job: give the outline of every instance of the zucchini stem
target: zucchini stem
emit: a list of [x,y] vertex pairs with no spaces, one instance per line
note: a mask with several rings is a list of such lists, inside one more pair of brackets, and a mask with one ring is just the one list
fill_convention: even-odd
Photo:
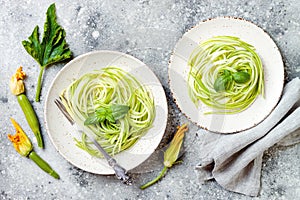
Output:
[[40,101],[40,96],[42,85],[42,81],[43,73],[45,69],[45,67],[40,66],[40,70],[38,78],[37,86],[36,91],[35,101],[38,102]]
[[158,181],[164,176],[167,171],[168,168],[165,166],[164,167],[160,173],[156,178],[149,182],[141,186],[140,189],[145,189],[150,186],[157,182]]
[[57,179],[61,178],[60,177],[57,173],[57,172],[54,171],[49,164],[45,161],[37,154],[36,153],[35,151],[31,151],[30,155],[29,153],[29,158],[35,162],[42,170],[49,174],[53,177]]

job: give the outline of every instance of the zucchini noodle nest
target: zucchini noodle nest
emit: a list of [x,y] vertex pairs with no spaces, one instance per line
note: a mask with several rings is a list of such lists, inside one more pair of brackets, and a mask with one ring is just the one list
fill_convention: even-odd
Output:
[[[130,74],[117,67],[107,67],[100,70],[85,74],[75,81],[63,91],[60,96],[68,112],[78,125],[84,128],[85,133],[81,135],[81,139],[75,139],[77,146],[94,156],[102,157],[102,155],[93,145],[86,135],[88,130],[88,134],[93,134],[99,143],[110,155],[114,155],[130,147],[151,127],[155,117],[155,111],[154,100],[151,92]],[[113,104],[121,104],[129,106],[130,108],[124,118],[118,120],[114,123],[107,120],[91,125],[84,125],[84,121],[90,116],[94,114],[96,109],[103,107],[106,108]]]
[[[240,112],[248,108],[254,101],[259,94],[264,95],[264,74],[261,59],[255,51],[254,47],[236,37],[228,36],[216,36],[207,40],[194,49],[190,56],[188,63],[190,67],[188,74],[188,92],[191,99],[196,106],[199,107],[199,100],[212,109],[204,114],[232,114]],[[226,74],[230,74],[226,80],[226,89],[218,92],[214,87],[216,80],[221,76],[226,76]],[[231,75],[238,72],[247,73],[249,79],[242,83],[237,82],[233,80]]]

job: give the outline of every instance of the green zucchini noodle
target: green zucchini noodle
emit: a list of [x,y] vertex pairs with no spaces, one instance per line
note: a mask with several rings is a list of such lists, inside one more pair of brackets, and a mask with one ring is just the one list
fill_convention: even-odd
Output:
[[[236,37],[230,36],[216,36],[205,41],[196,47],[191,54],[188,63],[190,67],[188,74],[188,92],[191,99],[196,106],[199,107],[199,100],[212,109],[204,114],[231,114],[238,113],[248,108],[255,100],[258,95],[264,96],[264,75],[262,63],[260,58],[256,52],[254,47]],[[247,72],[250,76],[250,80],[244,83],[237,83],[234,81],[230,81],[229,88],[224,91],[218,92],[214,89],[214,82],[220,75],[224,74],[224,70],[233,73],[242,71]]]
[[[82,134],[81,139],[75,139],[77,146],[94,156],[102,157],[101,153],[97,151],[87,136],[87,131],[95,136],[97,140],[101,145],[109,154],[114,155],[130,147],[151,127],[155,117],[155,112],[154,99],[150,90],[135,79],[135,77],[119,68],[115,67],[107,67],[100,70],[85,74],[75,81],[65,89],[62,92],[60,96],[68,112],[78,125],[84,128],[85,134]],[[94,113],[96,109],[102,107],[107,108],[112,104],[122,104],[131,107],[124,118],[120,119],[113,123],[106,120],[100,123],[93,125],[88,125],[84,126],[84,120]]]

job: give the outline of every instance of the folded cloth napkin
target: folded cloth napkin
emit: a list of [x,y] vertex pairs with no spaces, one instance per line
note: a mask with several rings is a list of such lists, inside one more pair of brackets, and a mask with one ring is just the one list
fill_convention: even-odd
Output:
[[[299,136],[299,131],[295,131],[300,127],[300,107],[295,109],[293,112],[289,112],[300,98],[300,78],[296,78],[286,84],[281,98],[277,106],[267,118],[259,124],[251,129],[234,134],[226,135],[218,134],[203,130],[200,130],[199,139],[201,140],[200,147],[200,163],[195,169],[201,182],[207,180],[214,179],[223,187],[228,190],[251,196],[256,196],[259,194],[260,186],[260,181],[262,162],[262,157],[265,150],[279,142],[285,137],[287,139],[281,144],[286,145],[300,140],[294,137]],[[296,133],[291,137],[291,133]]]

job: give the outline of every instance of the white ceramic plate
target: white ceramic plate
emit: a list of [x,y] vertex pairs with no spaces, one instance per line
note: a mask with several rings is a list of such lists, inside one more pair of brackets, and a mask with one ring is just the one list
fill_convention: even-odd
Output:
[[[185,115],[192,121],[201,127],[214,132],[225,133],[233,133],[248,129],[256,125],[265,119],[275,107],[279,100],[283,89],[284,77],[284,68],[281,55],[276,45],[269,35],[260,28],[253,24],[245,20],[227,17],[217,18],[205,21],[200,23],[184,34],[182,38],[178,42],[171,57],[169,67],[169,81],[171,90],[174,98],[178,106]],[[250,107],[244,111],[237,114],[226,115],[222,114],[217,114],[203,115],[203,111],[207,111],[208,107],[201,103],[198,109],[191,100],[188,94],[187,81],[187,77],[189,69],[187,62],[190,55],[194,48],[204,41],[214,36],[221,36],[223,35],[236,36],[248,43],[254,46],[262,61],[264,70],[265,84],[265,98],[260,95]]]
[[59,97],[62,90],[82,75],[96,69],[100,69],[107,66],[115,66],[121,68],[134,76],[143,84],[149,87],[154,97],[156,111],[156,115],[152,128],[129,149],[118,154],[114,158],[127,170],[133,169],[147,159],[154,151],[160,142],[163,136],[166,127],[168,110],[165,94],[160,82],[152,71],[143,63],[137,59],[129,55],[123,53],[110,51],[95,51],[77,57],[66,65],[57,75],[52,83],[47,96],[45,106],[45,114],[46,128],[52,142],[60,154],[72,164],[81,169],[92,173],[101,174],[114,174],[114,171],[110,168],[105,160],[93,157],[84,151],[75,146],[74,137],[74,131],[66,119],[54,104],[54,99]]

